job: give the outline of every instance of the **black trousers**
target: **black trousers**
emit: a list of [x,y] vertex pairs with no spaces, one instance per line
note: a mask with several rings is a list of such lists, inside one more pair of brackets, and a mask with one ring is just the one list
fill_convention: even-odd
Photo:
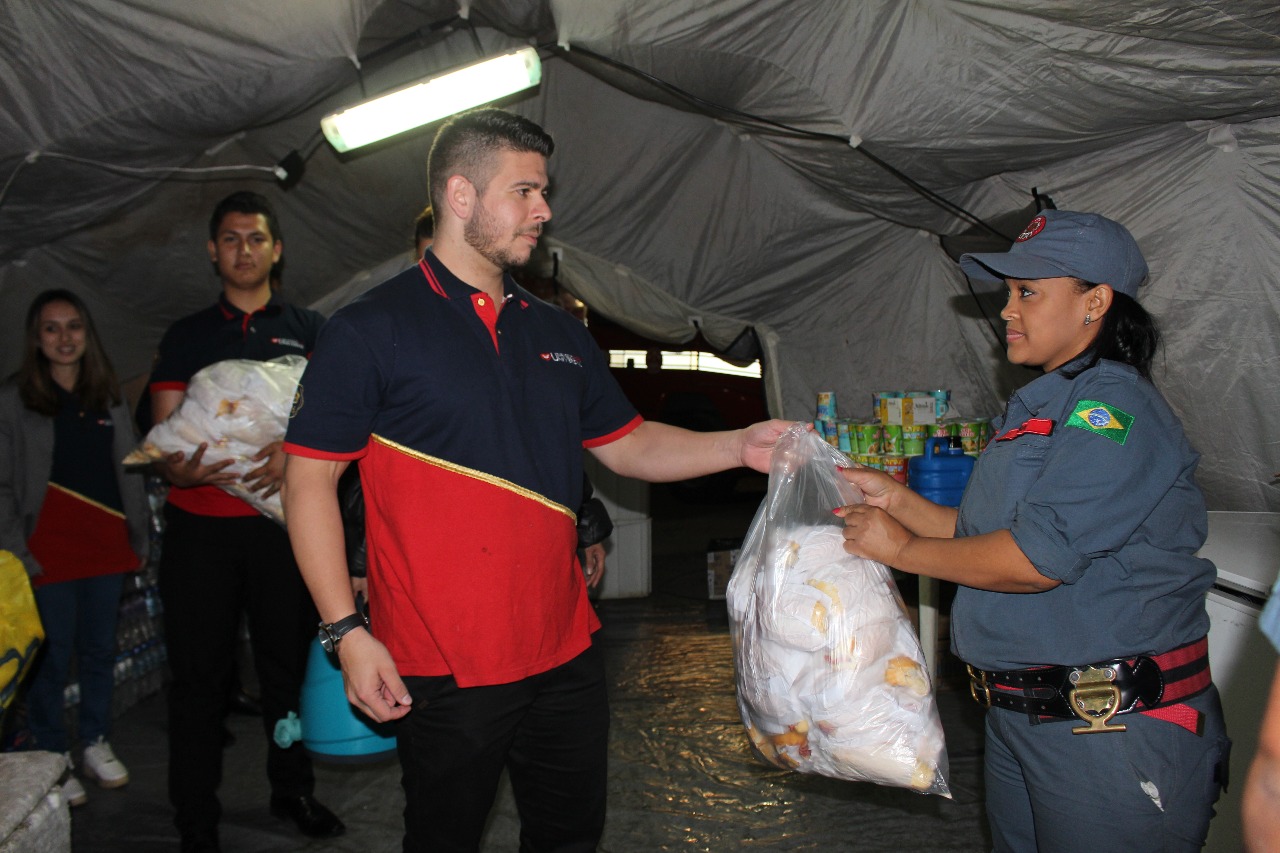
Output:
[[593,646],[573,660],[550,671],[510,684],[459,689],[451,676],[404,678],[414,701],[412,711],[398,723],[397,740],[406,797],[404,853],[475,853],[504,767],[508,770],[521,822],[520,853],[593,853],[604,830],[609,713],[601,653]]
[[222,810],[216,794],[221,781],[224,728],[233,681],[238,628],[242,612],[247,614],[255,665],[259,677],[268,755],[267,772],[273,796],[295,796],[313,793],[314,779],[310,759],[299,742],[283,750],[271,739],[276,722],[297,709],[310,641],[315,637],[318,617],[298,570],[284,529],[265,517],[219,518],[195,515],[166,504],[159,582],[172,681],[169,688],[169,795],[176,812],[175,823],[182,835],[215,835]]

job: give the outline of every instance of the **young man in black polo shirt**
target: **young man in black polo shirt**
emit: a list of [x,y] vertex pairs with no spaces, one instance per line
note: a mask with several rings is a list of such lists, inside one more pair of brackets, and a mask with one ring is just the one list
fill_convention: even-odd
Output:
[[[309,643],[315,632],[316,613],[300,577],[285,530],[246,503],[217,487],[237,477],[222,470],[231,462],[204,464],[204,444],[191,454],[176,453],[155,466],[172,485],[164,510],[165,534],[160,565],[160,584],[172,681],[169,691],[169,791],[184,853],[217,851],[224,729],[240,614],[247,611],[255,662],[261,685],[272,813],[293,820],[304,834],[321,837],[342,834],[344,824],[313,797],[314,779],[310,760],[300,743],[283,750],[271,739],[276,722],[298,708]],[[323,321],[321,314],[282,303],[274,295],[272,272],[283,250],[280,229],[267,199],[252,192],[238,192],[224,199],[215,209],[210,224],[209,256],[223,288],[216,305],[174,322],[162,339],[149,385],[153,421],[158,423],[180,406],[189,380],[202,367],[227,359],[266,360],[286,355],[310,355]],[[243,477],[255,490],[270,496],[282,485],[284,456],[279,441],[263,448],[256,458],[263,464]]]

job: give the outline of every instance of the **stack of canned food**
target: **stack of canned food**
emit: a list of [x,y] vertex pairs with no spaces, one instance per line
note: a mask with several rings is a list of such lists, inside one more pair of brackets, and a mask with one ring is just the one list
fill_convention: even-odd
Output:
[[[958,436],[965,453],[975,457],[990,439],[990,421],[986,418],[949,418],[950,391],[944,390],[929,391],[896,391],[878,392],[873,395],[873,416],[866,418],[842,418],[838,416],[835,392],[818,392],[815,428],[828,442],[859,464],[885,471],[905,483],[910,457],[924,454],[926,439],[935,436]],[[919,401],[923,398],[932,398],[932,407]]]

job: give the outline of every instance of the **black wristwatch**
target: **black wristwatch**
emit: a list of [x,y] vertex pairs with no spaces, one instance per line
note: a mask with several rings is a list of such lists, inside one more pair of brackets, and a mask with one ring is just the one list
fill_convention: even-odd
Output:
[[355,628],[369,628],[368,617],[358,612],[352,614],[333,623],[327,623],[321,622],[319,626],[319,635],[320,643],[326,652],[334,652],[341,638]]

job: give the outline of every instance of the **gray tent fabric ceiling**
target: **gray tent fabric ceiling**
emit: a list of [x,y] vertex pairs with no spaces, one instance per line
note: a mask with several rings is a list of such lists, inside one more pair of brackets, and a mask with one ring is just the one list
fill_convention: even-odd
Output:
[[[810,418],[817,390],[836,390],[843,416],[866,416],[872,391],[889,388],[951,388],[956,409],[970,416],[995,414],[1028,373],[1005,364],[992,326],[1002,295],[990,288],[972,293],[941,239],[986,234],[974,219],[1009,227],[1037,189],[1063,208],[1098,211],[1128,224],[1153,270],[1141,299],[1167,332],[1156,378],[1203,456],[1199,478],[1213,509],[1279,510],[1280,440],[1270,427],[1280,415],[1280,12],[1274,0],[1068,4],[1039,0],[718,0],[698,3],[657,0],[282,0],[175,4],[158,0],[11,0],[0,8],[0,295],[10,332],[0,337],[6,371],[18,365],[24,307],[42,288],[66,286],[86,297],[122,378],[145,376],[159,336],[171,321],[209,303],[217,290],[204,248],[211,206],[232,189],[255,188],[279,204],[285,247],[285,294],[299,304],[314,304],[407,253],[413,217],[424,205],[429,128],[341,157],[317,135],[321,115],[414,79],[509,47],[537,44],[545,60],[541,87],[504,104],[542,123],[557,140],[551,166],[553,219],[543,242],[558,255],[558,278],[596,311],[661,340],[688,341],[697,331],[722,348],[751,327],[763,345],[769,406],[778,417]],[[292,151],[306,166],[285,190],[271,170]]]

